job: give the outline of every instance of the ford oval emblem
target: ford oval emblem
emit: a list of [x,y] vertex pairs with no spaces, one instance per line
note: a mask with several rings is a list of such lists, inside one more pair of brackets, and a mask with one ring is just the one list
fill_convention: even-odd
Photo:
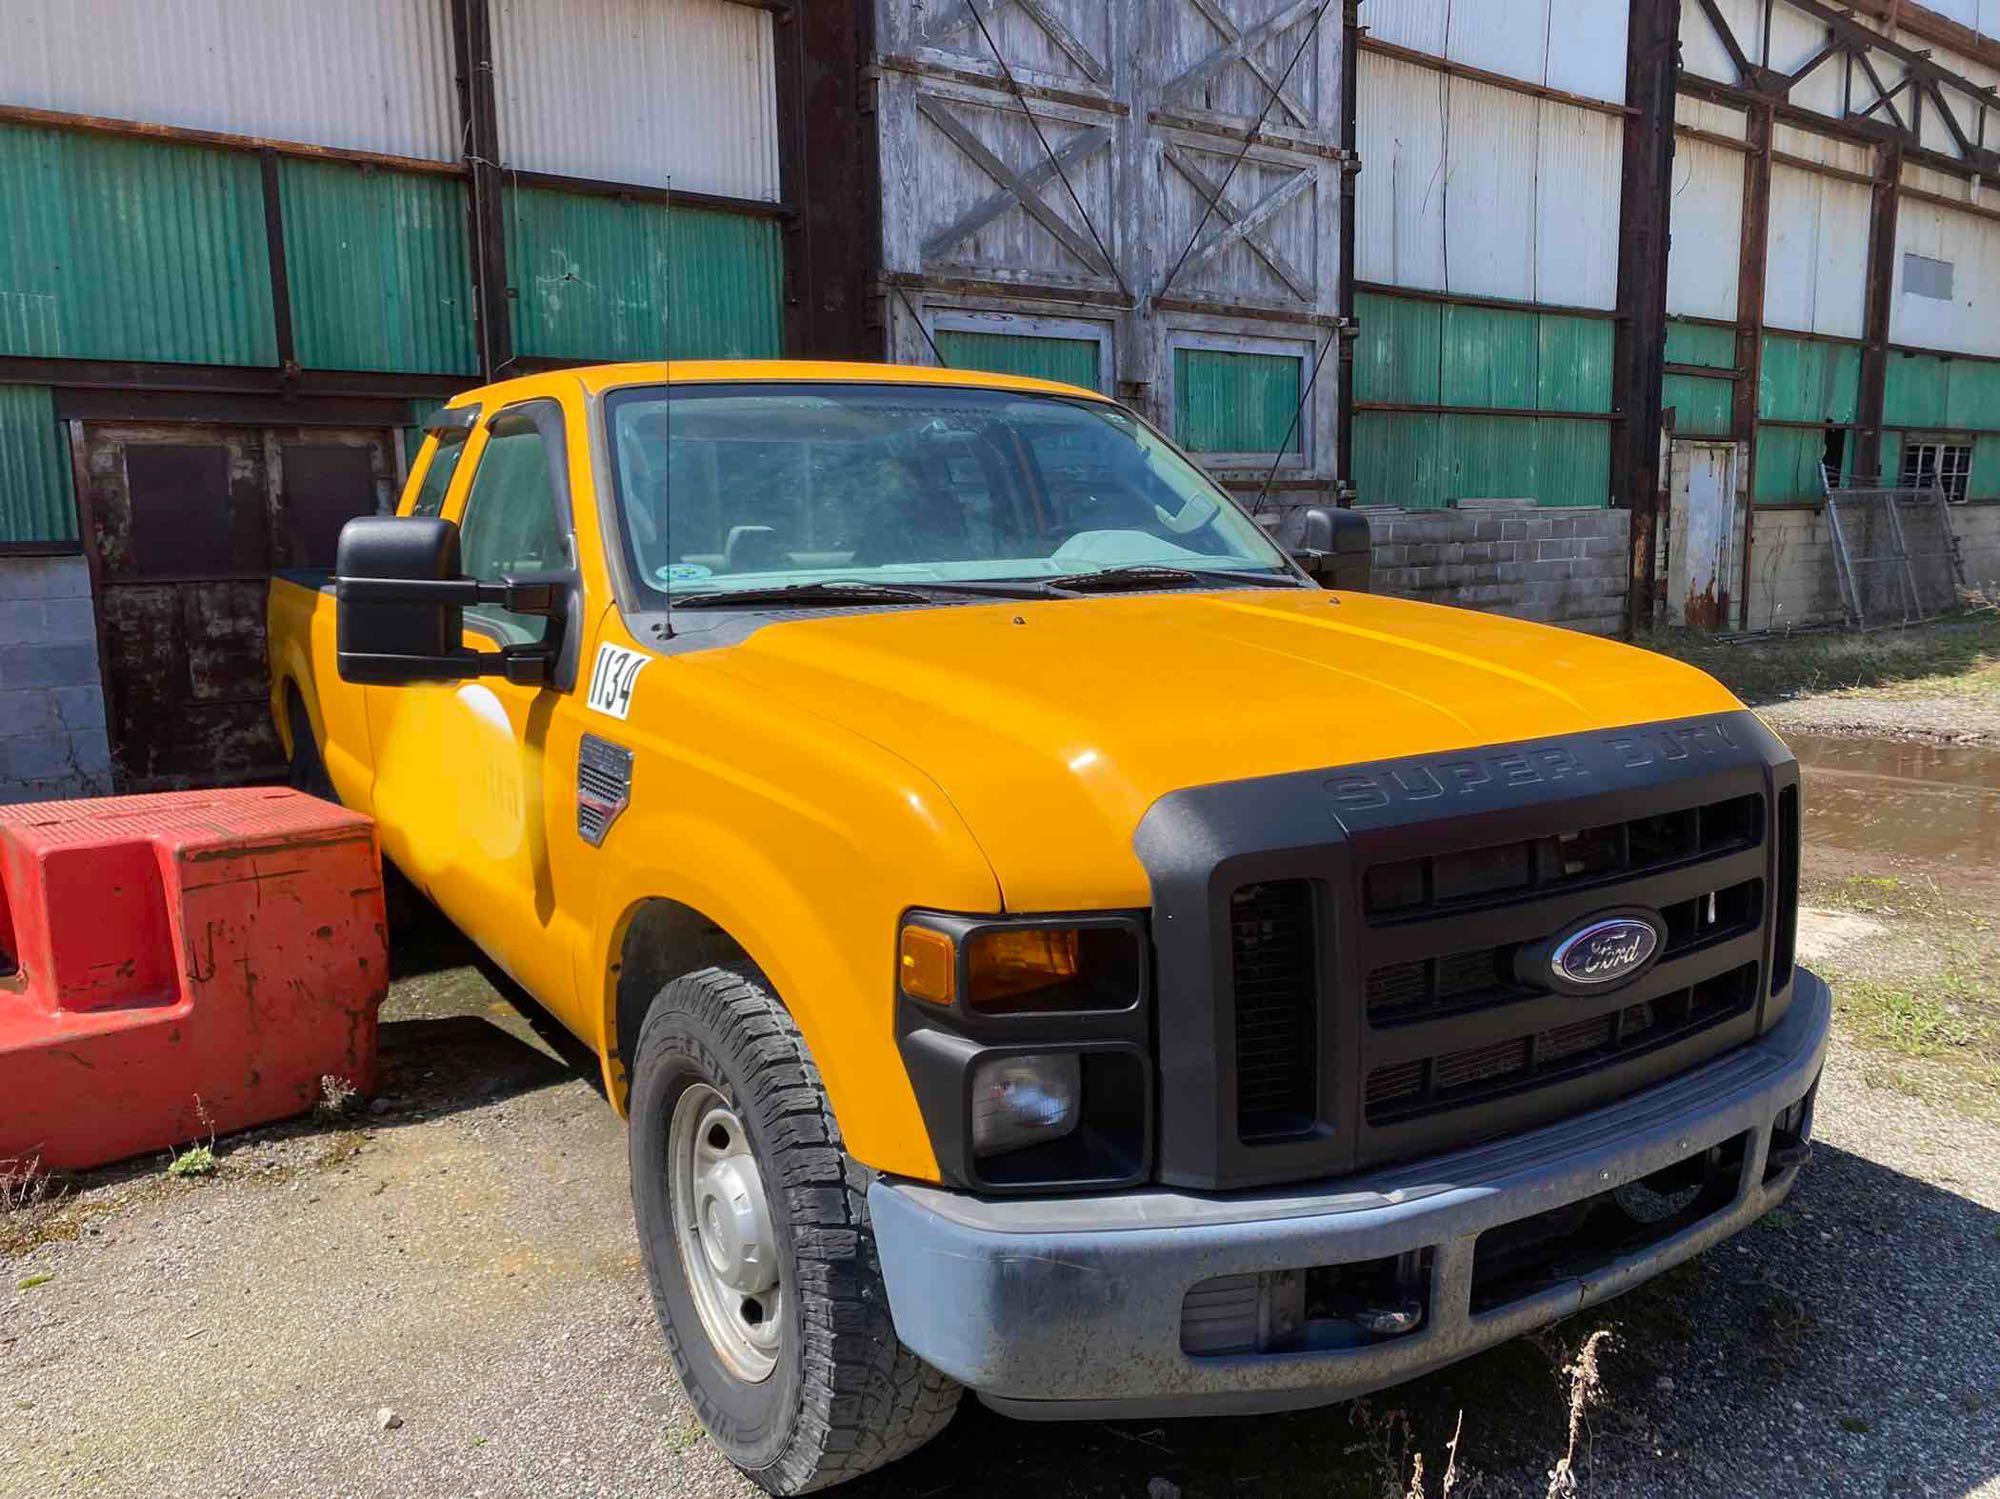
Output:
[[1601,989],[1635,977],[1650,964],[1660,946],[1660,929],[1651,921],[1637,915],[1596,918],[1559,939],[1549,954],[1550,975],[1558,988]]

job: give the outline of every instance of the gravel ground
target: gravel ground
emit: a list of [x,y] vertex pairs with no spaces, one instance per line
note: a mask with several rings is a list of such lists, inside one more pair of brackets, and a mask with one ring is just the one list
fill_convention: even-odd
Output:
[[[51,1225],[76,1231],[8,1261],[0,1291],[0,1492],[9,1495],[699,1495],[751,1493],[702,1438],[666,1367],[629,1228],[622,1131],[587,1075],[561,1059],[471,970],[447,970],[400,986],[384,1030],[390,1102],[349,1129],[313,1124],[225,1143],[214,1180],[171,1180],[150,1168],[86,1185]],[[1353,1409],[1267,1419],[1146,1425],[1016,1426],[969,1403],[946,1436],[856,1495],[1142,1494],[1158,1478],[1188,1494],[1376,1494],[1409,1429],[1436,1466],[1459,1410],[1465,1417],[1462,1463],[1483,1473],[1485,1494],[1540,1494],[1564,1436],[1557,1362],[1595,1325],[1619,1329],[1585,1455],[1588,1492],[1605,1495],[2000,1493],[2000,1131],[1868,1085],[1855,1058],[1838,1055],[1823,1089],[1820,1147],[1793,1202],[1731,1244],[1537,1343],[1517,1343]]]
[[1985,699],[1953,696],[1890,698],[1828,693],[1801,697],[1769,705],[1760,711],[1782,733],[1798,731],[1831,736],[1862,737],[1910,742],[1984,746],[2000,745],[2000,705]]

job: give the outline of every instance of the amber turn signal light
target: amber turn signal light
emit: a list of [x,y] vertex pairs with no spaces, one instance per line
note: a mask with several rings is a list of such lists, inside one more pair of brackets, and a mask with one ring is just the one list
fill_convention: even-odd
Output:
[[956,948],[950,936],[930,928],[908,925],[902,929],[899,948],[899,981],[903,992],[914,998],[940,1004],[951,1004],[955,994]]

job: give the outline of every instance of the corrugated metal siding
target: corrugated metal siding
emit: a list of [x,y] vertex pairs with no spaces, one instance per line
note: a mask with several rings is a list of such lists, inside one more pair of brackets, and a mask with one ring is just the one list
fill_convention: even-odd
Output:
[[[1906,198],[1899,206],[1896,279],[1890,335],[1896,342],[1931,348],[2000,356],[2000,234],[1992,222],[1982,217]],[[1948,301],[1914,295],[1904,289],[1902,257],[1910,252],[1953,263],[1953,299]]]
[[988,333],[944,328],[934,334],[943,361],[951,367],[1055,380],[1094,390],[1101,388],[1100,347],[1098,341],[1033,335]]
[[8,230],[0,236],[0,354],[255,365],[275,364],[276,348],[259,167],[254,156],[65,132],[0,125],[0,201],[8,205]]
[[1701,141],[1680,139],[1675,144],[1667,294],[1670,313],[1731,320],[1736,314],[1745,160],[1740,152]]
[[1531,416],[1357,412],[1354,448],[1358,504],[1397,505],[1411,509],[1440,508],[1460,500],[1478,498],[1535,498],[1544,506],[1603,507],[1608,501],[1610,485],[1610,434],[1608,423]]
[[1543,506],[1604,508],[1609,504],[1611,484],[1610,465],[1610,430],[1608,424],[1597,422],[1565,421],[1545,417],[1538,420],[1538,498]]
[[2000,497],[2000,436],[1981,436],[1975,441],[1972,466],[1968,482],[1968,498],[1987,500]]
[[1781,503],[1819,499],[1825,491],[1819,472],[1825,437],[1819,429],[1760,426],[1756,449],[1755,498],[1760,503]]
[[[1735,76],[1731,59],[1715,29],[1696,3],[1681,6],[1680,35],[1683,68],[1694,76],[1733,83]],[[1718,0],[1718,8],[1754,63],[1761,55],[1763,0]]]
[[1356,315],[1359,326],[1355,351],[1354,391],[1356,400],[1416,404],[1439,404],[1442,305],[1435,302],[1363,293],[1356,296]]
[[1538,443],[1539,424],[1535,419],[1454,414],[1442,418],[1440,444],[1444,499],[1450,501],[1466,498],[1539,498]]
[[1777,164],[1772,168],[1769,239],[1766,258],[1766,325],[1843,337],[1860,337],[1863,327],[1871,194],[1868,187]]
[[288,267],[298,358],[307,368],[448,373],[476,373],[465,185],[457,180],[368,171],[333,163],[285,161],[279,170]]
[[1439,508],[1446,503],[1440,457],[1442,418],[1434,414],[1362,411],[1354,416],[1353,463],[1358,505],[1396,505],[1413,509]]
[[2000,363],[1963,359],[1951,360],[1947,385],[1946,422],[1954,428],[2000,430]]
[[1884,422],[1900,427],[1966,431],[2000,430],[2000,363],[1963,357],[1946,359],[1937,356],[1892,354],[1887,365],[1884,395]]
[[1299,452],[1302,440],[1294,420],[1300,404],[1304,360],[1291,356],[1203,349],[1175,349],[1175,437],[1189,452],[1276,453],[1283,442],[1287,452]]
[[1364,0],[1360,17],[1372,36],[1395,45],[1581,95],[1624,102],[1627,13],[1618,5],[1568,5],[1556,0],[1482,0],[1475,4],[1442,0]]
[[1357,138],[1365,169],[1359,174],[1355,254],[1359,279],[1435,291],[1445,290],[1444,171],[1446,74],[1364,52],[1358,59]]
[[1453,294],[1536,301],[1535,253],[1538,201],[1540,101],[1500,88],[1448,79],[1448,178],[1445,199],[1447,290]]
[[1835,345],[1766,334],[1760,369],[1759,415],[1767,419],[1845,424],[1855,421],[1859,386],[1860,348],[1849,345]]
[[782,262],[779,226],[772,220],[729,213],[535,189],[515,189],[508,196],[508,245],[516,347],[524,356],[590,360],[658,358],[670,350],[673,357],[774,357],[780,352],[782,333]]
[[1439,403],[1450,406],[1508,408],[1530,411],[1537,405],[1539,353],[1536,314],[1484,307],[1450,304],[1442,308],[1442,355]]
[[47,387],[0,384],[0,543],[60,542],[77,540],[78,532],[67,446],[55,414],[51,391]]
[[438,0],[57,0],[6,7],[6,45],[0,48],[0,99],[20,105],[435,159],[457,156],[457,112],[447,8]]
[[1665,349],[1665,362],[1706,366],[1726,370],[1735,368],[1735,334],[1733,330],[1669,319]]
[[1612,368],[1615,327],[1609,320],[1542,313],[1539,319],[1538,408],[1544,411],[1609,411],[1612,407]]
[[1733,415],[1733,384],[1728,381],[1707,379],[1670,373],[1663,377],[1662,407],[1676,410],[1675,432],[1685,436],[1729,436]]
[[779,198],[773,14],[728,0],[494,0],[495,65],[502,148],[505,164],[521,169],[770,201]]

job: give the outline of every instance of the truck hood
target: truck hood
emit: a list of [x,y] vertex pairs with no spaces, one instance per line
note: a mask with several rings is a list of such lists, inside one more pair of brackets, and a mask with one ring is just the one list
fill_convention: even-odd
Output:
[[819,714],[897,754],[933,778],[953,802],[991,862],[1010,911],[1147,905],[1149,885],[1131,846],[1137,823],[1158,797],[1184,787],[1730,711],[1741,705],[1712,678],[1668,658],[1599,638],[1465,610],[1312,589],[1240,589],[894,610],[773,623],[702,660],[776,701]]

